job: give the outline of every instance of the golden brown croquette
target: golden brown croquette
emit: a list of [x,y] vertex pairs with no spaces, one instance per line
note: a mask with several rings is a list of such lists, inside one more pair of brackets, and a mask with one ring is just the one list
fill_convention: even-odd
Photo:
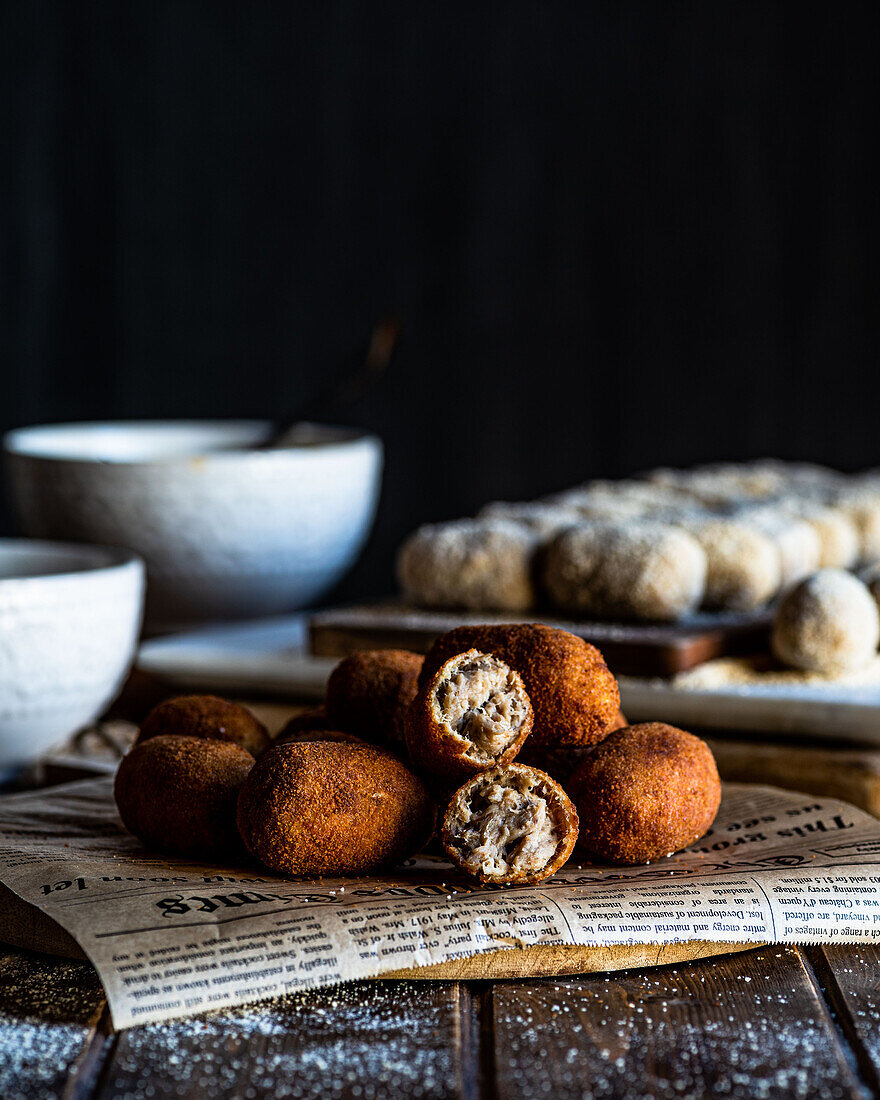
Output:
[[559,870],[570,856],[578,836],[578,815],[569,797],[551,777],[537,769],[516,763],[503,767],[492,768],[471,778],[454,794],[444,815],[442,837],[445,851],[456,866],[484,884],[527,884],[540,882]]
[[274,745],[293,742],[298,743],[320,741],[329,741],[359,743],[363,740],[352,733],[333,729],[324,706],[317,706],[308,709],[290,719],[275,738]]
[[166,700],[152,709],[142,723],[137,744],[159,735],[168,735],[208,738],[238,744],[257,758],[272,742],[265,728],[247,708],[233,702],[211,695],[187,695]]
[[630,864],[648,863],[692,845],[710,829],[720,805],[721,787],[716,764],[707,744],[695,736],[668,725],[654,722],[631,726],[615,731],[589,754],[571,778],[567,789],[577,808],[580,821],[580,843],[588,852],[611,863]]
[[355,652],[342,660],[332,672],[327,685],[326,710],[332,728],[347,731],[367,741],[392,747],[402,747],[405,736],[406,712],[416,693],[422,664],[422,656],[405,650],[386,649]]
[[619,692],[617,684],[598,649],[570,632],[540,624],[461,626],[439,637],[426,656],[420,679],[423,686],[451,656],[473,648],[495,655],[520,674],[533,707],[534,721],[528,744],[530,750],[571,745],[585,746],[597,743],[605,736],[619,708]]
[[369,744],[313,742],[277,745],[261,757],[242,788],[238,804],[238,828],[249,851],[273,871],[292,876],[365,874],[397,863],[418,851],[428,840],[434,828],[434,808],[425,785],[394,755]]
[[406,740],[409,758],[416,770],[424,774],[433,785],[453,785],[480,771],[510,763],[516,756],[532,728],[533,711],[521,677],[499,658],[474,649],[455,656],[445,663],[417,696],[409,711]]
[[124,825],[149,848],[209,861],[241,860],[245,854],[236,826],[236,806],[239,791],[254,764],[254,756],[237,744],[199,737],[159,735],[135,745],[119,764],[113,792]]
[[[543,770],[564,787],[576,769],[596,746],[579,746],[563,745],[555,747],[539,746],[533,749],[530,738],[526,742],[517,757],[518,762]],[[629,724],[622,712],[618,711],[607,730],[606,735]]]

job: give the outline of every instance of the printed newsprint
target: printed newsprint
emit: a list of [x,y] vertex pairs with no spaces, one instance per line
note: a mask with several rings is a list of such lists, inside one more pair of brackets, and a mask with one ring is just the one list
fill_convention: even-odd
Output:
[[550,881],[526,888],[483,888],[467,882],[439,857],[422,857],[387,875],[345,880],[285,880],[251,867],[234,868],[192,864],[151,855],[120,826],[108,778],[0,799],[0,881],[30,904],[40,908],[71,934],[98,969],[116,1027],[189,1015],[209,1009],[505,948],[537,944],[604,945],[688,941],[804,943],[870,941],[880,938],[880,822],[845,803],[762,787],[728,785],[714,829],[691,849],[648,866],[621,868],[572,861]]

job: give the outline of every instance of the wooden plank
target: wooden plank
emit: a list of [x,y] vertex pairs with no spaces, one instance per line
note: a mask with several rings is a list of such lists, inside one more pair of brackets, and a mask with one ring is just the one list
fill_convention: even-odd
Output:
[[102,988],[91,965],[8,951],[0,956],[0,1096],[5,1100],[67,1096],[89,1095],[105,1049],[111,1041],[105,1028],[99,1027],[105,1003]]
[[880,1095],[880,947],[868,945],[823,945],[805,949],[827,997],[834,1009],[841,1029],[853,1048],[862,1074],[874,1092]]
[[261,1096],[288,1096],[303,1100],[416,1096],[434,1100],[462,1097],[465,1078],[474,1079],[476,1070],[463,1062],[462,1049],[471,1050],[471,1043],[463,1043],[462,1006],[459,987],[453,983],[417,987],[406,982],[360,983],[296,995],[265,1005],[220,1012],[174,1023],[144,1026],[122,1033],[103,1076],[99,1097],[187,1098]]
[[534,612],[527,616],[464,612],[434,612],[392,603],[339,609],[314,614],[309,623],[311,652],[317,656],[344,656],[355,650],[374,648],[402,648],[426,653],[436,636],[456,627],[468,623],[545,622],[580,635],[599,647],[610,667],[619,675],[644,676],[669,676],[717,657],[762,651],[767,649],[770,613],[765,611],[748,615],[700,614],[681,624],[632,624],[559,620]]
[[495,1073],[499,1100],[550,1094],[556,1100],[593,1095],[638,1100],[646,1096],[792,1096],[861,1097],[861,1088],[811,973],[796,948],[768,947],[730,958],[622,976],[495,985],[492,995]]
[[880,818],[880,750],[817,747],[788,743],[770,743],[713,737],[709,741],[722,778],[729,781],[768,784],[819,796],[837,798],[851,803]]
[[535,945],[490,952],[416,968],[391,972],[378,979],[399,978],[418,981],[442,979],[464,981],[512,979],[563,976],[660,966],[672,963],[710,958],[751,950],[755,944],[697,940],[665,944],[641,944],[601,946],[581,945]]

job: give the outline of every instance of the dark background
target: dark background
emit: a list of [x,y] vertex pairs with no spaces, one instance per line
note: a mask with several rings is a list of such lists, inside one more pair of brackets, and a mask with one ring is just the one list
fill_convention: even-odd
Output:
[[878,265],[878,66],[873,4],[569,3],[85,3],[28,1],[3,6],[0,34],[0,428],[53,420],[123,417],[294,415],[359,350],[379,315],[397,310],[406,326],[392,370],[376,389],[329,418],[376,429],[387,442],[387,470],[381,514],[370,548],[339,595],[388,590],[393,547],[415,523],[463,514],[492,498],[529,498],[598,475],[621,475],[650,465],[771,454],[820,460],[848,469],[877,463]]

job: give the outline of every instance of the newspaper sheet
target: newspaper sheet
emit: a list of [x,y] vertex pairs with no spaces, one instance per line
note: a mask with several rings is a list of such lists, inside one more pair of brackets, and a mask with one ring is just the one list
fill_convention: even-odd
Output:
[[343,880],[285,880],[253,867],[217,867],[157,857],[124,831],[114,808],[111,779],[98,779],[0,799],[0,880],[27,902],[43,910],[74,937],[99,971],[116,1027],[179,1017],[305,989],[486,952],[537,944],[602,945],[688,941],[807,943],[869,941],[880,939],[880,822],[844,803],[763,787],[728,785],[714,829],[691,849],[651,865],[619,868],[572,861],[550,881],[526,888],[484,888],[468,882],[439,857],[422,857],[387,875]]

